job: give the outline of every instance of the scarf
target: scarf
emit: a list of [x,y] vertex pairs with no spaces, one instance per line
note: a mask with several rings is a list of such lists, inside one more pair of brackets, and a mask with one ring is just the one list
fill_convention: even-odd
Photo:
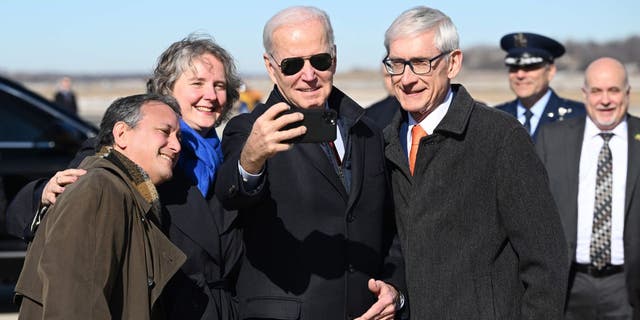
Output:
[[157,190],[155,186],[151,181],[147,173],[135,163],[125,156],[111,147],[103,147],[96,155],[109,161],[122,170],[134,184],[137,190],[143,197],[146,201],[152,205],[152,212],[156,219],[159,219],[161,212],[161,207]]
[[192,182],[196,184],[201,193],[206,197],[215,180],[215,176],[217,169],[221,164],[223,159],[220,142],[215,129],[212,128],[207,136],[202,136],[180,119],[180,128],[182,136],[181,146],[182,148],[177,165],[186,175]]

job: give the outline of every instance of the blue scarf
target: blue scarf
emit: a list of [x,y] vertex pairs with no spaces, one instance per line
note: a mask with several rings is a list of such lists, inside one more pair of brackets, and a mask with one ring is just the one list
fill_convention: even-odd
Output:
[[208,135],[204,137],[190,127],[180,118],[180,128],[182,136],[182,140],[181,145],[182,149],[179,156],[178,165],[192,182],[196,184],[201,193],[206,197],[215,180],[215,175],[218,167],[222,162],[223,158],[219,139],[214,128],[211,129]]

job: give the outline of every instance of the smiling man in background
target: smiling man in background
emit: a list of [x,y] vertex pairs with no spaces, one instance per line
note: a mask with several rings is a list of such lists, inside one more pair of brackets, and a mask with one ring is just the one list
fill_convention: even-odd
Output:
[[553,39],[533,33],[510,33],[501,38],[501,48],[506,51],[505,64],[508,68],[508,77],[511,90],[515,93],[517,99],[495,106],[499,109],[509,113],[518,119],[523,125],[535,142],[538,130],[543,124],[584,115],[585,111],[583,103],[559,97],[549,86],[557,71],[554,61],[565,53],[565,49],[563,45]]
[[541,130],[536,148],[548,171],[551,189],[559,209],[568,245],[572,272],[570,277],[566,319],[594,320],[599,319],[632,319],[640,319],[640,203],[640,119],[627,113],[629,105],[630,87],[626,68],[617,60],[606,57],[593,61],[586,70],[583,92],[589,115],[546,126]]

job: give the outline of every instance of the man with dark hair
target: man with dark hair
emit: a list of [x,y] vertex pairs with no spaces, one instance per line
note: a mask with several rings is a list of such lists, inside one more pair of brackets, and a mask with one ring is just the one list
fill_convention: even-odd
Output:
[[19,319],[158,319],[164,316],[161,302],[158,298],[168,281],[185,261],[185,255],[169,241],[160,229],[161,217],[159,198],[155,186],[171,178],[181,148],[179,141],[179,108],[176,101],[170,97],[150,94],[130,96],[116,100],[107,110],[102,121],[98,138],[100,150],[96,155],[85,158],[80,167],[87,171],[84,177],[71,185],[62,193],[43,219],[27,254],[15,291],[22,300]]
[[543,124],[584,115],[585,113],[584,105],[580,102],[559,97],[549,86],[557,70],[554,60],[566,53],[563,45],[553,39],[533,33],[512,33],[504,36],[501,40],[501,48],[506,51],[505,64],[508,68],[509,82],[511,90],[516,94],[517,99],[495,106],[499,109],[509,113],[518,119],[523,125],[535,142],[538,130]]

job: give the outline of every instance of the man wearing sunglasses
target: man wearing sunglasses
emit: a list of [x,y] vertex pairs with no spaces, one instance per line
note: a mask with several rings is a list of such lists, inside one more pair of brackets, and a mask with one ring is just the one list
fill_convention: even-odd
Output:
[[401,14],[385,32],[385,45],[388,55],[383,61],[402,109],[384,130],[385,150],[392,185],[398,231],[405,262],[407,293],[411,300],[411,317],[415,319],[561,319],[568,271],[567,252],[560,220],[547,184],[546,173],[523,126],[513,117],[475,101],[462,85],[450,83],[460,70],[463,58],[455,25],[446,15],[437,10],[425,7],[416,7]]
[[[403,270],[398,243],[393,241],[396,235],[384,162],[382,133],[370,119],[364,116],[364,110],[332,84],[337,60],[332,28],[325,12],[313,7],[292,7],[279,12],[266,23],[263,33],[265,67],[275,85],[265,104],[257,106],[252,113],[236,116],[226,126],[222,142],[224,161],[216,181],[216,193],[226,207],[239,210],[238,228],[242,228],[246,253],[239,275],[237,288],[241,318],[274,319],[351,319],[359,316],[363,319],[393,319],[397,310],[403,309]],[[318,143],[286,143],[291,139],[304,134],[308,128],[301,126],[288,129],[283,127],[302,119],[303,114],[299,112],[280,115],[290,108],[294,110],[317,109],[331,109],[337,112],[337,138],[333,141]]]

